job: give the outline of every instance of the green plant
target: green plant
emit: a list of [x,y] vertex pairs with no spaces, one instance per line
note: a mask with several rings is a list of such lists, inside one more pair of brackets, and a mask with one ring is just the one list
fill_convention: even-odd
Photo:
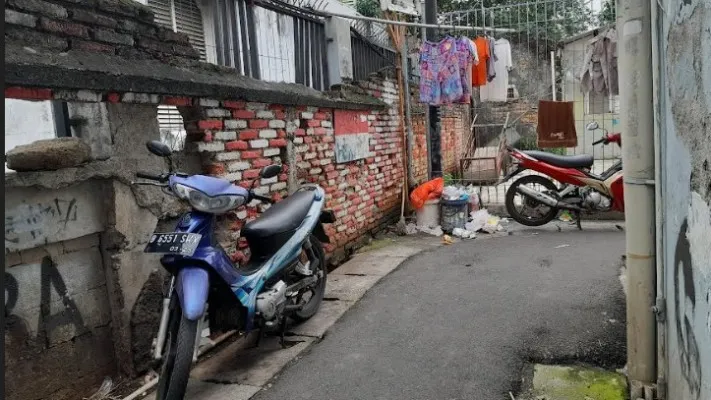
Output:
[[555,154],[562,155],[568,154],[566,148],[548,148],[542,149],[537,146],[537,140],[535,136],[524,136],[513,146],[521,150],[535,150],[544,151]]
[[362,15],[368,17],[379,17],[381,13],[380,3],[376,0],[356,0],[356,11]]

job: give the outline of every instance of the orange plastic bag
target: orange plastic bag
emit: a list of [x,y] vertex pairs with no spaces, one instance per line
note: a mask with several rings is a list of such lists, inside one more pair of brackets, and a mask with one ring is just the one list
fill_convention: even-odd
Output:
[[444,186],[444,179],[440,176],[417,187],[410,195],[411,204],[414,209],[418,209],[422,208],[427,200],[435,199],[441,196]]

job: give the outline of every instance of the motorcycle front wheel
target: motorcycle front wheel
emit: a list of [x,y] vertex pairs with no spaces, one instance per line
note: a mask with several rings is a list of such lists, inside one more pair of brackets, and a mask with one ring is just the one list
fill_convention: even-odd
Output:
[[298,322],[304,321],[316,314],[323,300],[325,292],[327,280],[327,270],[325,252],[321,243],[314,235],[310,237],[311,244],[315,254],[318,259],[318,264],[317,269],[313,272],[321,275],[320,279],[311,290],[311,296],[304,306],[299,310],[295,312],[292,316]]
[[510,217],[521,224],[528,226],[539,226],[544,225],[551,221],[557,216],[559,209],[549,206],[522,194],[517,191],[518,187],[524,185],[529,186],[533,189],[539,191],[557,192],[557,188],[553,182],[549,179],[538,175],[527,175],[517,180],[511,185],[506,193],[505,205]]
[[183,400],[187,387],[190,371],[192,364],[198,326],[198,321],[193,321],[189,320],[183,316],[179,306],[173,309],[171,315],[166,338],[164,353],[157,390],[156,400]]

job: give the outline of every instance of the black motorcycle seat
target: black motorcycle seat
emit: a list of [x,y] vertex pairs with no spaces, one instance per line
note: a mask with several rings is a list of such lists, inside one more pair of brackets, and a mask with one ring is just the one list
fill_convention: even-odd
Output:
[[245,237],[250,241],[254,239],[264,239],[278,234],[295,231],[300,226],[307,214],[313,202],[315,192],[306,190],[296,192],[285,199],[274,204],[255,220],[248,223],[244,226],[241,233]]
[[531,150],[522,152],[536,159],[559,167],[570,168],[588,168],[592,166],[594,162],[593,156],[588,154],[576,155],[559,155],[542,151]]

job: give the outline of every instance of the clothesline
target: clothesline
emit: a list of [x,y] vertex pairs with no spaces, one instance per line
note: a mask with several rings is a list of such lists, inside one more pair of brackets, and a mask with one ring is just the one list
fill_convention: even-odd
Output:
[[430,24],[400,21],[368,17],[357,15],[350,15],[325,11],[315,11],[316,13],[331,17],[338,17],[342,18],[374,22],[386,24],[405,26],[424,28],[429,28],[453,30],[472,31],[479,30],[497,32],[516,32],[516,29],[504,28],[470,26],[447,25],[437,24]]

